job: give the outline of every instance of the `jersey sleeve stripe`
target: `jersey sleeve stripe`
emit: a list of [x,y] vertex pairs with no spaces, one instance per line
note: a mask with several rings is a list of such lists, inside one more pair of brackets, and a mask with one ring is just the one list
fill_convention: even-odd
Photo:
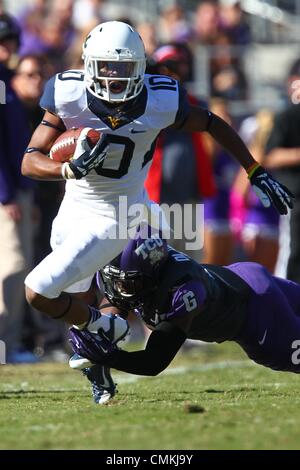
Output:
[[153,86],[152,85],[151,90],[169,90],[173,91],[177,89],[173,86],[161,85],[162,86],[158,85],[157,86]]

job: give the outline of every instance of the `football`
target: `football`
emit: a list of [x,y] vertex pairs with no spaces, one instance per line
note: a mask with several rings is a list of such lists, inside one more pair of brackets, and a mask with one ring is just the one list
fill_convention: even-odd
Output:
[[[84,127],[77,128],[72,128],[66,131],[59,136],[56,140],[51,148],[50,153],[50,158],[56,161],[61,163],[69,161],[73,156],[76,146],[78,138],[80,134]],[[91,148],[95,146],[99,139],[101,134],[100,132],[94,129],[90,129],[87,135],[88,142]]]

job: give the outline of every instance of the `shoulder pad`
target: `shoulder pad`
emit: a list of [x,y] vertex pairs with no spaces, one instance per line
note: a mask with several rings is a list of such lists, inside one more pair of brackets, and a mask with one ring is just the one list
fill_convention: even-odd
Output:
[[86,90],[84,82],[84,73],[80,70],[70,70],[57,74],[47,82],[42,98],[40,102],[41,107],[55,113],[62,118],[77,115],[86,107]]

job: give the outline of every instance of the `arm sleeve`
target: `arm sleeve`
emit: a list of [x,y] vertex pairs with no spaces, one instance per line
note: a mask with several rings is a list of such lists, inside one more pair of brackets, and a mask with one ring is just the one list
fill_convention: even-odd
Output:
[[133,352],[122,351],[120,350],[116,351],[110,356],[105,365],[107,365],[121,371],[138,375],[155,376],[161,372],[168,366],[175,356],[182,345],[186,338],[186,334],[181,329],[170,322],[164,321],[155,328],[149,337],[145,350]]

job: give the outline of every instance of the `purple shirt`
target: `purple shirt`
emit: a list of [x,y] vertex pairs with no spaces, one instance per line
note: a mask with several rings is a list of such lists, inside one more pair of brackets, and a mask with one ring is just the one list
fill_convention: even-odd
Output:
[[26,118],[25,111],[21,103],[12,89],[10,85],[12,74],[7,68],[0,64],[0,80],[4,81],[6,85],[6,104],[0,104],[0,203],[6,204],[14,200],[18,190],[33,188],[33,182],[21,175],[21,164],[24,151],[27,146],[30,137],[29,128]]

